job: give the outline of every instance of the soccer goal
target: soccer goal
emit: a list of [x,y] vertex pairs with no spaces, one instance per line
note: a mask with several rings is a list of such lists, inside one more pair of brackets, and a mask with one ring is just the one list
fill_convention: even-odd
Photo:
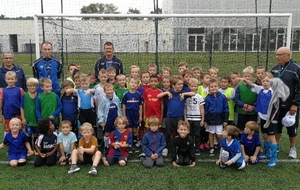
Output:
[[[265,58],[268,52],[275,52],[277,48],[284,46],[291,47],[292,35],[292,14],[288,13],[279,13],[263,14],[258,14],[146,14],[128,14],[124,15],[120,14],[83,14],[69,15],[59,14],[55,15],[45,14],[38,14],[34,16],[35,42],[37,44],[44,40],[53,42],[55,52],[62,52],[77,55],[84,53],[85,55],[102,53],[103,49],[103,44],[107,41],[113,42],[115,51],[124,59],[129,59],[132,63],[141,65],[155,62],[155,54],[158,59],[159,64],[171,66],[181,61],[186,61],[192,65],[200,65],[204,68],[213,66],[218,67],[222,67],[229,64],[232,69],[236,69],[236,64],[242,67],[246,65],[255,65],[265,64]],[[36,57],[40,57],[38,44],[36,47]],[[45,20],[43,25],[40,18]],[[81,59],[78,56],[77,62]]]

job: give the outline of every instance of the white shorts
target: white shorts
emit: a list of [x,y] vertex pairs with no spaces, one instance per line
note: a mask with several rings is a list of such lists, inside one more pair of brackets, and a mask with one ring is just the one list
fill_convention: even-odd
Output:
[[213,134],[222,135],[223,129],[223,125],[208,125],[206,129],[206,132],[212,133]]

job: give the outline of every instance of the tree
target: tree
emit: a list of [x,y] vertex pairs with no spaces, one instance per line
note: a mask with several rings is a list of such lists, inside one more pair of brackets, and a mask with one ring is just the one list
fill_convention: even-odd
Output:
[[0,19],[5,19],[5,15],[1,14],[0,17]]
[[[91,4],[87,6],[83,6],[80,10],[82,14],[90,14],[94,13],[99,14],[120,14],[119,10],[118,12],[118,7],[113,4],[94,3],[93,3],[91,3]],[[118,20],[118,18],[100,17],[95,17],[96,20]],[[89,17],[83,17],[83,20],[87,20],[92,19]]]
[[[127,14],[141,14],[140,10],[139,10],[136,8],[132,9],[134,8],[129,8],[127,12]],[[128,19],[135,20],[141,20],[144,18],[138,17],[132,17]]]

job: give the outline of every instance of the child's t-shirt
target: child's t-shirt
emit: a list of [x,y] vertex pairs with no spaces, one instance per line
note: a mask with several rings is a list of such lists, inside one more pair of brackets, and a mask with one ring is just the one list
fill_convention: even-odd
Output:
[[157,98],[157,95],[163,92],[159,89],[154,90],[150,89],[147,89],[142,96],[143,99],[146,106],[145,111],[145,116],[146,118],[150,118],[151,116],[155,116],[159,118],[161,118],[161,114],[162,110],[161,109],[161,105],[163,100],[161,98]]
[[245,154],[249,156],[251,156],[255,153],[256,147],[261,146],[261,144],[260,139],[258,134],[256,133],[253,134],[252,138],[250,138],[249,140],[248,135],[249,134],[243,133],[240,140],[240,144],[244,145]]
[[255,110],[262,119],[265,120],[267,119],[267,112],[270,101],[272,97],[273,92],[272,88],[267,89],[269,90],[263,90],[265,89],[261,86],[254,84],[254,87],[252,88],[252,92],[254,92],[258,95],[257,97]]
[[139,111],[139,106],[142,105],[143,101],[142,97],[140,92],[137,91],[133,93],[129,91],[127,91],[124,95],[122,101],[122,105],[125,105],[126,106],[126,110],[137,111]]
[[57,134],[58,133],[54,132],[50,135],[46,134],[45,135],[43,134],[39,135],[39,136],[35,144],[40,148],[41,152],[42,153],[46,153],[50,152],[54,149],[57,144]]
[[184,109],[186,101],[186,96],[182,101],[180,98],[181,94],[185,92],[184,91],[176,92],[172,89],[170,89],[170,93],[172,94],[172,98],[170,100],[169,98],[166,94],[166,96],[164,96],[164,101],[168,102],[167,103],[167,117],[183,117],[184,115]]
[[90,109],[94,107],[94,99],[93,94],[89,93],[90,94],[86,94],[84,90],[80,89],[77,89],[76,91],[78,98],[78,107],[82,109]]
[[[79,141],[79,147],[88,148],[92,148],[90,147],[95,146],[95,149],[93,154],[91,155],[94,155],[98,150],[98,142],[96,137],[92,136],[91,137],[90,139],[87,143],[86,140],[82,137]],[[86,154],[88,154],[87,152]]]
[[201,121],[201,115],[200,106],[205,104],[205,102],[201,95],[197,94],[195,96],[189,97],[187,98],[186,103],[187,107],[187,111],[186,116],[188,120],[193,121]]
[[24,91],[22,88],[18,87],[7,87],[0,90],[0,98],[2,101],[2,105],[3,115],[4,119],[10,119],[14,117],[19,116],[21,115],[20,111],[21,103],[21,97],[23,96],[24,92]]
[[[227,143],[227,139],[225,138],[224,137],[221,141],[221,146],[223,150],[227,150],[229,153],[229,158],[228,158],[229,160],[236,156],[237,153],[241,153],[241,148],[239,142],[235,139],[233,139],[228,145]],[[244,159],[241,154],[241,156],[238,158],[237,158],[236,162],[241,163],[242,163]]]
[[25,145],[25,142],[28,142],[28,138],[23,131],[19,131],[19,133],[17,137],[13,137],[11,133],[12,132],[8,132],[5,136],[3,142],[7,147],[8,145],[8,154],[16,154],[27,153],[27,149]]
[[71,154],[71,144],[76,142],[77,140],[75,133],[71,131],[68,135],[64,135],[61,131],[58,135],[58,144],[62,143],[64,148],[64,152],[67,154]]
[[27,123],[27,126],[33,127],[37,127],[38,125],[37,121],[36,108],[36,100],[37,96],[34,96],[36,97],[32,99],[27,91],[22,97],[21,102],[21,107],[24,111],[24,115]]
[[117,149],[116,149],[112,146],[111,145],[116,142],[121,142],[119,143],[125,144],[132,145],[132,133],[128,130],[123,131],[122,133],[117,130],[114,130],[110,135],[110,147],[107,158],[117,158],[121,156],[128,158],[129,153],[128,152],[128,148],[126,147],[121,147]]

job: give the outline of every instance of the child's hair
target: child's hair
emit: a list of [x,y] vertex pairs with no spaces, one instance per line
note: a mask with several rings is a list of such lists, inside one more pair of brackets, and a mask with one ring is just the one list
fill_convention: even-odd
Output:
[[17,78],[17,76],[15,72],[13,71],[8,71],[5,75],[5,77],[11,76],[15,76],[13,77]]
[[69,64],[68,67],[68,71],[69,71],[71,66],[73,66],[78,67],[74,64]]
[[188,63],[186,62],[179,62],[178,67],[178,68],[184,66],[187,68],[188,67]]
[[160,125],[160,121],[159,118],[158,118],[154,116],[153,116],[149,118],[148,122],[148,126],[155,125],[159,126]]
[[194,78],[191,78],[189,81],[189,85],[198,85],[199,83],[198,79]]
[[120,80],[122,78],[126,79],[126,76],[124,74],[120,74],[116,76],[116,80]]
[[258,131],[259,130],[259,126],[258,126],[257,122],[253,121],[248,121],[245,125],[245,127],[249,129],[251,131]]
[[32,78],[28,78],[26,82],[27,85],[34,85],[38,86],[38,82],[39,84],[38,79],[34,78],[30,77]]
[[72,128],[72,125],[70,121],[66,120],[62,120],[60,123],[60,127],[64,124],[66,124]]
[[176,85],[179,80],[183,80],[182,79],[180,76],[176,75],[175,75],[171,77],[170,80],[170,84],[172,85]]
[[98,72],[98,75],[107,75],[107,71],[103,68],[99,70],[101,71]]
[[42,120],[38,122],[38,130],[40,134],[47,134],[50,128],[51,122],[50,118],[46,118],[42,119]]
[[80,72],[76,72],[73,77],[73,81],[75,81],[75,80],[80,78],[81,73]]
[[107,73],[113,72],[116,73],[116,69],[114,67],[110,67],[106,69]]
[[131,80],[137,81],[135,82],[139,83],[139,78],[137,77],[130,77],[129,79],[129,83]]
[[209,70],[209,71],[212,70],[216,71],[217,75],[219,73],[219,69],[218,69],[215,67],[211,67]]
[[189,74],[190,75],[192,76],[193,74],[191,70],[187,69],[182,72],[182,77],[184,77],[184,76]]
[[162,74],[164,70],[168,71],[170,74],[171,76],[171,69],[168,67],[164,67],[160,70],[162,71]]
[[86,82],[90,80],[90,78],[87,74],[83,73],[81,75],[80,73],[79,79],[80,77],[80,82]]
[[73,88],[75,87],[73,86],[75,86],[73,82],[69,80],[65,80],[62,84],[62,88],[64,88],[70,86]]
[[87,122],[86,122],[82,124],[80,130],[80,132],[85,131],[93,131],[93,128],[91,124]]
[[140,74],[140,68],[139,67],[135,65],[131,65],[130,70],[131,73],[131,70],[137,68],[139,71]]
[[13,121],[17,122],[19,125],[20,127],[22,123],[20,119],[18,118],[12,118],[9,123],[9,127]]
[[141,73],[141,77],[143,74],[149,74],[150,77],[150,73],[148,71],[144,71]]
[[108,88],[112,88],[114,91],[114,87],[113,84],[109,83],[106,83],[103,88],[104,89],[104,93]]
[[201,75],[202,73],[202,68],[197,66],[195,67],[193,67],[192,70],[193,71],[199,70]]
[[222,76],[220,80],[220,81],[223,80],[227,80],[229,84],[230,82],[230,77],[228,76]]
[[233,125],[229,125],[226,127],[227,135],[232,137],[232,139],[237,138],[239,135],[239,131],[237,127]]
[[157,68],[156,64],[152,63],[148,64],[148,68],[147,66],[148,70],[150,67],[153,67],[157,69]]
[[125,126],[128,126],[129,123],[127,118],[124,116],[119,116],[115,119],[114,124],[116,126],[117,126],[118,121],[123,121],[121,122],[125,123]]
[[156,74],[154,74],[150,76],[150,80],[152,78],[158,79],[158,75]]
[[255,69],[256,72],[258,69],[266,69],[262,66],[256,66]]
[[243,71],[243,73],[247,73],[252,74],[254,73],[254,71],[253,67],[250,66],[246,67]]
[[90,71],[86,73],[89,77],[93,76],[96,77],[94,72],[92,71]]
[[218,84],[218,81],[215,79],[211,79],[209,83],[209,84],[216,83]]
[[273,75],[269,72],[265,72],[264,74],[263,72],[262,79],[264,79],[266,77],[271,78],[269,79],[273,78]]
[[230,78],[231,76],[231,75],[235,75],[239,76],[240,75],[239,72],[234,71],[230,73]]
[[52,84],[52,83],[51,79],[47,78],[41,78],[40,81],[40,85],[43,86],[46,84]]
[[181,125],[187,127],[188,130],[190,130],[190,126],[188,122],[183,120],[180,120],[178,123],[178,129],[180,125],[181,127]]
[[205,73],[201,74],[201,79],[205,78],[204,77],[204,76],[209,75],[210,77],[210,73],[208,72],[203,72]]

